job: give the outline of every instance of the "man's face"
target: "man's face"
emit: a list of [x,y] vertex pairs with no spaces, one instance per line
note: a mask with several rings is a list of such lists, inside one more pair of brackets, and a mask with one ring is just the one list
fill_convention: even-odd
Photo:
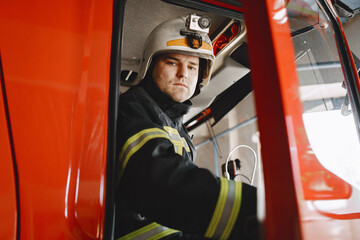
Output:
[[156,85],[160,90],[162,92],[166,94],[173,100],[180,103],[185,101],[189,99],[194,93],[196,86],[198,78],[199,64],[199,58],[194,56],[185,55],[183,54],[172,53],[170,54],[162,54],[156,58],[156,62],[153,69],[152,76],[154,80]]

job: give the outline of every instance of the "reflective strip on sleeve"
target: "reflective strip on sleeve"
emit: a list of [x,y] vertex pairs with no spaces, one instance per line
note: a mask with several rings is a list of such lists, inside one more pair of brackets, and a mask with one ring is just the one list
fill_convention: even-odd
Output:
[[186,139],[182,137],[182,140],[184,144],[185,150],[188,152],[190,152],[190,150],[189,146],[186,141]]
[[190,152],[190,149],[187,144],[185,138],[181,137],[177,129],[168,126],[164,126],[165,131],[169,134],[171,140],[174,146],[174,149],[176,153],[182,156],[183,152],[183,148],[184,149],[188,152]]
[[179,231],[162,226],[154,222],[150,224],[133,232],[126,235],[117,239],[118,240],[157,240],[170,235]]
[[169,127],[170,126],[164,126],[165,131],[168,132],[168,133],[173,141],[177,142],[178,144],[182,144],[182,140],[178,131],[177,130],[177,129]]
[[242,184],[241,182],[229,181],[224,178],[220,178],[220,191],[216,207],[213,216],[206,232],[205,237],[219,239],[228,239],[237,219],[240,209],[241,204]]
[[128,161],[132,155],[138,151],[142,146],[150,140],[156,138],[165,138],[171,140],[168,135],[164,130],[157,128],[151,128],[149,129],[145,129],[136,134],[135,134],[127,140],[122,149],[119,155],[120,169],[118,177],[118,181],[119,181],[124,171]]

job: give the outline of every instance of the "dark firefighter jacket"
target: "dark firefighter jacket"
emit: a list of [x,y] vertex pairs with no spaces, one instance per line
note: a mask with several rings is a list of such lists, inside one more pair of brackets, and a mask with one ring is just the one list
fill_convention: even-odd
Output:
[[198,167],[192,163],[195,155],[195,150],[181,119],[191,106],[191,102],[177,103],[158,90],[151,79],[144,79],[140,85],[132,88],[120,96],[117,132],[118,157],[116,171],[117,186],[116,193],[117,202],[116,211],[115,239],[246,239],[246,234],[250,220],[256,218],[256,189],[248,185],[214,176],[210,171]]

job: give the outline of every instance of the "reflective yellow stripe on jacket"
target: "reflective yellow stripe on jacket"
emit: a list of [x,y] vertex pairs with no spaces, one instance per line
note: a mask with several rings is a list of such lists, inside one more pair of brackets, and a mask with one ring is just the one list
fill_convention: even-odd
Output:
[[165,131],[169,134],[171,140],[174,146],[174,149],[176,153],[182,156],[183,152],[183,148],[188,152],[190,152],[190,149],[185,139],[186,138],[181,137],[177,129],[169,127],[170,126],[164,126]]
[[241,204],[242,184],[241,182],[229,181],[224,178],[220,178],[220,191],[216,207],[213,216],[206,232],[205,237],[219,239],[228,239],[237,219],[240,209]]
[[165,138],[171,140],[169,136],[164,130],[157,128],[148,128],[150,129],[145,129],[135,134],[127,140],[122,149],[119,156],[120,168],[121,168],[119,172],[118,178],[118,182],[119,181],[124,171],[128,161],[132,155],[138,151],[142,146],[150,140],[156,138]]
[[162,226],[154,222],[146,226],[126,235],[122,237],[117,239],[118,240],[156,240],[170,235],[179,231]]

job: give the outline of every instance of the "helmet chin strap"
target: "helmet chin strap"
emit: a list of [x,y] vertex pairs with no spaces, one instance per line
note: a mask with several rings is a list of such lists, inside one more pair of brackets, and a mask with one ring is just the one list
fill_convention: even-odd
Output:
[[190,99],[191,99],[196,96],[200,94],[201,90],[200,91],[200,86],[202,82],[204,73],[205,71],[205,69],[207,62],[205,59],[199,58],[200,62],[199,63],[199,68],[198,79],[194,93],[191,97]]

